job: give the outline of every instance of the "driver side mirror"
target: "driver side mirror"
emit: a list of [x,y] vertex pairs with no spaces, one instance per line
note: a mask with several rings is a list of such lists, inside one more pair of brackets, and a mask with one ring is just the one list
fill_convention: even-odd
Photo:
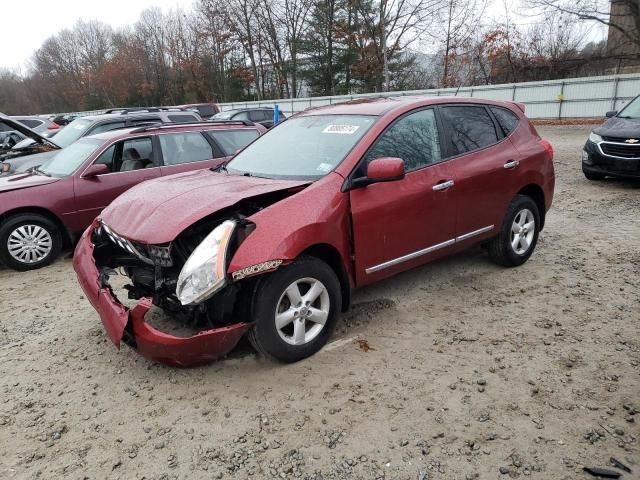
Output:
[[371,161],[368,165],[366,177],[357,178],[352,181],[351,186],[354,188],[364,187],[371,184],[383,182],[387,182],[400,180],[405,177],[405,171],[404,162],[401,158],[391,157],[383,157]]
[[609,111],[605,113],[606,118],[611,118],[615,116],[618,112],[615,110],[613,111]]
[[108,166],[104,164],[93,164],[84,172],[83,177],[86,178],[94,178],[100,175],[106,174],[110,172],[110,170]]

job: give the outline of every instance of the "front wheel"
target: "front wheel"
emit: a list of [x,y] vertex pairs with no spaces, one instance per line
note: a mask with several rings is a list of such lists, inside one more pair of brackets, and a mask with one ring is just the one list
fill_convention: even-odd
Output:
[[285,362],[294,362],[313,355],[325,345],[330,336],[341,308],[341,294],[340,285],[335,273],[325,262],[313,257],[302,257],[293,263],[282,268],[266,277],[259,286],[253,298],[253,312],[255,323],[248,335],[250,341],[256,350],[263,355]]
[[61,234],[55,224],[46,217],[36,214],[22,214],[9,218],[0,228],[0,259],[7,267],[19,271],[31,270],[43,267],[53,262],[60,252],[62,244]]
[[523,195],[517,195],[511,203],[509,207],[502,226],[500,234],[489,243],[489,257],[497,264],[508,267],[513,267],[521,265],[526,262],[533,252],[537,243],[540,225],[540,215],[537,205],[530,197]]

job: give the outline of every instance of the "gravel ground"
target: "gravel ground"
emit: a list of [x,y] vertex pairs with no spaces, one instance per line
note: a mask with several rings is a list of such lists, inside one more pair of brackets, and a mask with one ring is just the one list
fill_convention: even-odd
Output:
[[356,293],[354,308],[341,319],[331,344],[313,358],[288,366],[260,359],[244,344],[227,359],[199,369],[177,370],[150,363],[125,347],[119,353],[105,337],[97,315],[83,297],[68,258],[45,269],[23,274],[0,270],[0,478],[58,478],[187,479],[202,478],[411,479],[588,478],[581,466],[606,466],[612,455],[634,470],[624,478],[640,478],[640,331],[640,182],[622,181],[587,182],[580,172],[579,153],[589,127],[539,127],[540,133],[553,142],[556,152],[557,185],[555,203],[533,258],[521,268],[506,270],[490,264],[481,248],[404,274]]

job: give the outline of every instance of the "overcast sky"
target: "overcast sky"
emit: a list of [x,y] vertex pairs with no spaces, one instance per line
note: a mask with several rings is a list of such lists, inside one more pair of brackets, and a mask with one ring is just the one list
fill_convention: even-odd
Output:
[[[0,38],[3,46],[0,58],[0,66],[23,73],[32,55],[42,44],[45,39],[65,28],[70,28],[80,19],[87,21],[97,19],[115,28],[135,23],[145,8],[156,6],[166,11],[177,7],[190,8],[194,0],[21,0],[0,0],[2,24],[0,28]],[[488,18],[495,18],[504,15],[504,0],[494,0],[489,3],[486,13]],[[512,12],[515,23],[524,24],[537,21],[535,19]],[[604,35],[604,28],[591,28],[590,39],[598,39]]]
[[79,19],[87,20],[96,19],[115,27],[131,24],[138,20],[140,14],[145,8],[156,6],[166,11],[177,6],[185,8],[192,6],[192,0],[20,0],[1,0],[0,14],[2,19],[0,30],[3,48],[0,57],[0,66],[15,69],[23,69],[35,50],[39,48],[45,39],[63,29],[72,27]]

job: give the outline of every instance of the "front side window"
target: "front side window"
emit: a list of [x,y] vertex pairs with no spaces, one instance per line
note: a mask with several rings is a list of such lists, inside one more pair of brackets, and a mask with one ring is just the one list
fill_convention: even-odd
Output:
[[291,118],[258,138],[235,157],[227,166],[228,172],[268,178],[314,180],[323,177],[340,164],[365,133],[376,121],[378,117],[362,115],[312,115]]
[[512,112],[504,108],[496,107],[490,107],[492,112],[496,118],[500,126],[504,132],[507,137],[517,126],[519,121],[517,116]]
[[183,133],[163,134],[159,136],[160,143],[162,150],[165,165],[173,165],[193,162],[207,160],[214,158],[213,152],[210,145],[200,132],[185,132]]
[[51,158],[38,168],[39,170],[50,176],[57,177],[64,177],[72,174],[93,154],[102,146],[104,142],[97,139],[85,138],[74,143],[58,152]]
[[108,148],[95,160],[94,164],[103,164],[108,166],[111,172],[115,171],[114,166],[116,163],[116,145],[114,144]]
[[487,111],[483,106],[450,106],[442,108],[442,115],[444,119],[448,130],[445,134],[450,140],[450,146],[452,155],[459,155],[497,143],[498,139],[494,123]]
[[412,171],[437,162],[441,160],[438,132],[434,110],[426,109],[405,116],[397,121],[380,136],[374,145],[363,158],[367,164],[374,159],[385,157],[397,157],[403,159],[406,171]]
[[239,150],[245,147],[259,136],[258,130],[253,129],[235,129],[231,130],[212,130],[205,133],[215,140],[222,149],[225,155],[229,156],[234,154]]

